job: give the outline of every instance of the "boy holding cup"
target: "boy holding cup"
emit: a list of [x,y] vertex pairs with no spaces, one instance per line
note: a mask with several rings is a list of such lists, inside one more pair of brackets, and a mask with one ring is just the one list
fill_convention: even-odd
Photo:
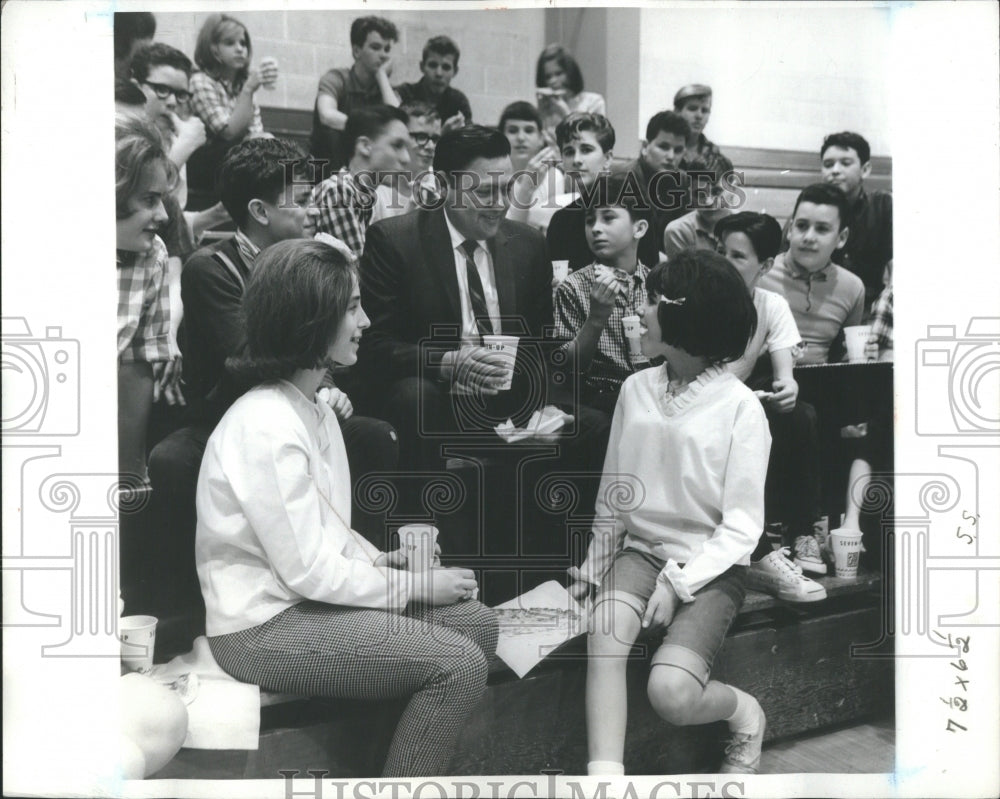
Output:
[[613,177],[601,177],[585,213],[585,235],[594,259],[591,264],[570,274],[556,289],[554,297],[555,337],[567,341],[574,369],[581,377],[581,396],[583,404],[611,416],[623,381],[637,369],[649,363],[632,355],[629,345],[628,323],[633,322],[634,334],[638,336],[637,314],[645,299],[645,279],[650,269],[638,259],[639,244],[649,227],[649,210],[634,193],[625,191],[625,180]]

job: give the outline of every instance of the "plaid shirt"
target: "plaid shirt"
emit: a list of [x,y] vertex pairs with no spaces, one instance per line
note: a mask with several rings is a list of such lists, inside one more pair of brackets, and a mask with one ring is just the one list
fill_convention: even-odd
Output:
[[317,222],[317,232],[325,232],[343,241],[359,259],[364,248],[366,232],[371,221],[376,198],[375,192],[356,181],[346,168],[342,168],[337,174],[332,175],[314,188],[310,200],[310,205],[319,208],[320,216]]
[[893,349],[893,291],[891,286],[884,289],[875,300],[872,306],[872,333],[877,339],[880,352]]
[[[640,262],[633,276],[622,270],[615,270],[621,290],[615,297],[615,305],[599,338],[597,350],[584,377],[586,387],[596,390],[618,390],[625,379],[636,371],[631,364],[622,321],[624,316],[640,314],[647,300],[645,282],[650,269]],[[595,262],[572,273],[556,289],[554,299],[554,338],[569,341],[574,339],[586,320],[590,310],[590,294],[595,281]]]
[[168,285],[165,279],[167,271],[167,253],[165,245],[159,237],[155,237],[151,251],[141,254],[119,252],[117,267],[118,291],[118,354],[120,363],[142,361],[151,363],[172,360],[178,353],[170,342],[170,314]]
[[[240,94],[230,84],[213,78],[204,72],[196,72],[190,76],[189,86],[191,93],[190,108],[204,123],[210,135],[217,136],[226,127]],[[264,131],[259,107],[254,100],[252,118],[245,135],[259,134]]]

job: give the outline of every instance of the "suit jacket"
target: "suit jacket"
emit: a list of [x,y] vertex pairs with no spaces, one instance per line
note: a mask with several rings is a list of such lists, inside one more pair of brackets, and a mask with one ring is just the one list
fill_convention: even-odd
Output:
[[[453,250],[443,210],[421,210],[377,222],[369,228],[360,268],[362,304],[372,322],[361,341],[358,365],[371,389],[385,389],[402,378],[421,376],[431,380],[441,379],[440,365],[443,354],[460,347],[462,327],[461,304]],[[546,255],[544,239],[536,229],[504,219],[496,236],[488,242],[494,269],[503,333],[538,340],[550,335],[553,323],[551,279],[552,267]],[[518,346],[518,366],[532,366],[523,359],[539,358],[540,348]],[[541,355],[546,377],[551,377],[548,357]],[[511,394],[522,392],[517,376]]]

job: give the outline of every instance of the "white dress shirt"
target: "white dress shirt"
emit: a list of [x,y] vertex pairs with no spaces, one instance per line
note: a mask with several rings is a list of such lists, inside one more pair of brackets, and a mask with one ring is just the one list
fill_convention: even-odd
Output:
[[[462,337],[471,342],[479,342],[480,337],[469,295],[466,256],[461,246],[467,239],[452,225],[446,210],[444,214],[452,245],[462,311]],[[486,240],[477,240],[479,247],[475,250],[474,259],[482,284],[488,312],[496,333],[501,333],[500,310],[492,259]]]
[[381,552],[351,527],[351,483],[348,462],[339,424],[329,406],[305,397],[292,383],[281,381],[256,386],[237,401],[224,416],[208,440],[197,484],[196,564],[206,607],[206,633],[212,637],[258,626],[284,610],[307,599],[339,605],[396,610],[407,605],[408,589],[400,571],[372,565]]
[[594,536],[581,571],[586,580],[599,584],[617,551],[626,546],[648,553],[667,562],[658,579],[670,582],[681,601],[692,601],[692,594],[736,564],[746,565],[764,527],[764,489],[771,439],[762,404],[735,375],[718,366],[708,368],[679,395],[668,397],[668,378],[665,366],[641,371],[625,379],[614,414],[596,508]]

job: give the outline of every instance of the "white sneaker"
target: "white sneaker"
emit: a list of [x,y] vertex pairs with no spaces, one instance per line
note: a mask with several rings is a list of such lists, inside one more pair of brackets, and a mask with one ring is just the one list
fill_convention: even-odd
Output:
[[827,571],[827,566],[822,557],[817,539],[814,535],[801,535],[795,538],[794,547],[794,558],[795,564],[805,571],[825,575]]
[[742,773],[749,774],[754,774],[758,773],[760,765],[763,741],[766,729],[766,717],[760,705],[754,699],[757,719],[756,732],[752,733],[730,731],[729,735],[724,739],[724,757],[719,770],[720,774]]
[[757,563],[752,563],[747,571],[747,587],[770,594],[780,599],[791,602],[811,602],[825,599],[827,595],[825,588],[813,580],[804,576],[802,569],[788,559],[789,549],[785,547],[768,554]]

